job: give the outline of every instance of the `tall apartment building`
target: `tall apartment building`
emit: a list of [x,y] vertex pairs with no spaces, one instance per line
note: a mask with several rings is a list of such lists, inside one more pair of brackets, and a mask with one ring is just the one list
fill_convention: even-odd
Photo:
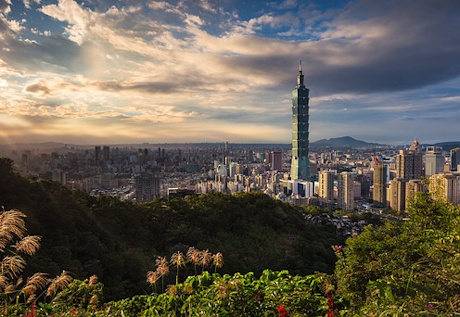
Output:
[[291,170],[290,174],[292,180],[301,179],[310,181],[309,143],[309,89],[305,87],[304,80],[304,76],[302,73],[301,62],[299,65],[299,72],[297,78],[297,85],[292,92],[292,149]]
[[421,148],[419,142],[415,139],[410,146],[409,150],[400,150],[396,158],[396,178],[402,178],[406,180],[415,179],[421,179],[422,175],[422,165],[423,161]]
[[405,210],[408,210],[410,204],[415,198],[415,193],[424,191],[424,188],[421,180],[410,180],[406,183],[405,202]]
[[321,171],[319,174],[319,190],[318,195],[321,201],[328,204],[332,203],[334,200],[334,177],[336,173],[335,171]]
[[458,206],[460,203],[460,174],[450,174],[435,174],[430,177],[429,187],[429,191],[434,198],[440,199],[444,199],[451,202],[453,205]]
[[67,183],[67,172],[57,169],[56,169],[52,171],[52,180],[61,183],[59,184],[66,185]]
[[390,181],[390,184],[388,192],[389,192],[388,199],[390,208],[397,211],[401,211],[405,210],[406,186],[406,180],[403,178],[395,178]]
[[456,149],[452,149],[450,153],[451,159],[451,171],[458,171],[458,165],[460,165],[460,148],[454,148]]
[[373,203],[375,207],[381,207],[383,208],[387,206],[387,194],[386,196],[387,190],[386,181],[388,170],[388,165],[387,165],[375,158],[374,162],[373,183]]
[[343,172],[338,175],[338,204],[338,208],[345,210],[354,210],[354,177],[353,173],[349,172]]
[[100,163],[101,157],[101,147],[99,146],[95,146],[95,163],[98,164]]
[[282,171],[282,152],[280,151],[272,151],[270,154],[270,161],[271,169],[274,170],[278,171]]
[[156,198],[160,196],[160,186],[159,177],[153,173],[143,172],[135,177],[135,194],[137,202],[146,202],[151,201]]
[[445,161],[444,156],[442,152],[442,147],[436,146],[428,146],[426,150],[425,159],[425,175],[426,177],[443,172],[444,168]]
[[103,156],[103,160],[106,162],[110,159],[110,147],[108,146],[103,146],[102,151]]

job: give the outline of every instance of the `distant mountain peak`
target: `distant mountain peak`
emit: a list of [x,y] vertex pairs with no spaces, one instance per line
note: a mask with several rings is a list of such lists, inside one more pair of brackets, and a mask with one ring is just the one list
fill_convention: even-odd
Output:
[[311,143],[310,146],[312,148],[370,148],[378,146],[382,146],[382,144],[374,143],[370,143],[363,141],[355,139],[349,136],[344,136],[340,137],[327,139],[322,139]]

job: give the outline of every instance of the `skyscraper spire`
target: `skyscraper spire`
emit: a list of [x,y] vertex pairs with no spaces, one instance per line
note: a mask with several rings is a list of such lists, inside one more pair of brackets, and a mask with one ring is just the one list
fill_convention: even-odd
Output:
[[300,59],[299,66],[299,72],[297,78],[297,87],[305,87],[304,84],[304,76],[302,72],[302,64]]

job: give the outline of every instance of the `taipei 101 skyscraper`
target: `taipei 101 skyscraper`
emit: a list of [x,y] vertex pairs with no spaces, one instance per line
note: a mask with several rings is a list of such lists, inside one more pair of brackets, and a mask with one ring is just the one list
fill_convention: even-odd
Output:
[[304,76],[302,73],[302,66],[300,61],[299,66],[299,72],[297,76],[297,84],[292,93],[292,153],[291,170],[290,175],[292,180],[301,179],[306,181],[310,181],[309,145],[309,89],[304,86]]

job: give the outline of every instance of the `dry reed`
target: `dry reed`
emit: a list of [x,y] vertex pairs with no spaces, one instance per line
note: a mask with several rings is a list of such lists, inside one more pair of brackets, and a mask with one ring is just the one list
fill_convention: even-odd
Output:
[[171,263],[176,266],[176,285],[178,284],[179,278],[179,268],[185,266],[187,262],[187,260],[183,253],[182,253],[179,251],[178,251],[171,256]]
[[4,274],[0,275],[0,291],[3,291],[5,288],[7,284],[8,280],[8,279]]
[[147,274],[147,282],[152,285],[156,283],[161,276],[155,271],[148,271]]
[[93,275],[89,278],[89,282],[88,284],[90,287],[95,285],[95,283],[96,285],[98,281],[98,277],[97,275]]
[[65,288],[74,279],[65,271],[63,271],[60,275],[56,276],[51,282],[47,290],[46,296],[52,296],[57,293],[56,292]]
[[23,292],[27,295],[36,294],[37,290],[41,290],[47,287],[50,282],[50,279],[48,278],[48,274],[44,273],[35,273],[35,274],[28,278],[27,281],[26,285],[23,289]]
[[186,258],[183,253],[179,252],[174,253],[171,257],[171,258],[170,262],[177,267],[183,267],[185,266],[187,261]]
[[156,270],[161,277],[162,277],[168,274],[169,272],[169,268],[167,259],[168,258],[159,256],[156,261],[157,270]]
[[213,258],[213,264],[216,272],[217,268],[222,268],[224,264],[223,257],[222,253],[218,252],[217,254],[213,255],[212,260]]
[[91,298],[89,302],[90,305],[95,305],[95,306],[97,305],[99,301],[99,298],[95,293]]
[[26,254],[29,255],[34,255],[36,252],[40,247],[41,236],[27,236],[23,237],[20,241],[13,245],[12,247],[16,249],[17,252],[21,252]]
[[0,214],[0,251],[2,251],[11,243],[15,236],[23,239],[26,228],[24,219],[26,216],[25,214],[17,210],[13,210],[5,211],[4,208]]
[[201,251],[200,251],[194,247],[190,247],[187,252],[187,258],[190,263],[193,263],[195,272],[195,276],[197,273],[196,267],[200,264]]
[[206,250],[201,252],[200,263],[201,264],[203,269],[209,265],[212,259],[212,253],[209,252],[209,250]]
[[2,259],[1,264],[1,273],[3,274],[7,274],[12,278],[16,277],[21,273],[25,266],[25,262],[23,258],[21,256],[17,255],[12,255],[14,256],[6,256]]

